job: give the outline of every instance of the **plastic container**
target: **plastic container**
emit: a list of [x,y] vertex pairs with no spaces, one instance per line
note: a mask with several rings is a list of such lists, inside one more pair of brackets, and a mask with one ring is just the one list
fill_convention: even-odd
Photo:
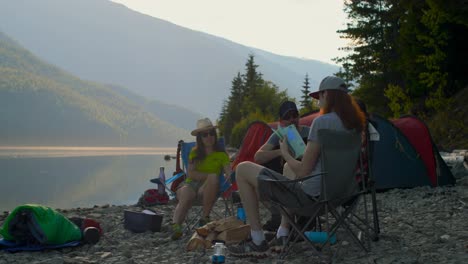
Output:
[[241,220],[242,222],[246,223],[246,216],[245,211],[242,204],[240,203],[239,202],[237,209],[237,219]]
[[225,247],[224,243],[220,242],[216,242],[214,246],[213,245],[214,250],[214,254],[211,257],[211,262],[214,263],[225,263],[225,251],[226,247]]
[[[315,232],[309,231],[304,233],[309,240],[313,242],[320,243],[325,243],[327,240],[328,235],[327,232]],[[330,244],[335,244],[336,242],[336,234],[333,234],[330,238]]]
[[164,187],[165,182],[165,178],[164,167],[160,167],[159,178],[160,183],[158,185],[158,192],[160,195],[164,195],[165,191],[165,185]]

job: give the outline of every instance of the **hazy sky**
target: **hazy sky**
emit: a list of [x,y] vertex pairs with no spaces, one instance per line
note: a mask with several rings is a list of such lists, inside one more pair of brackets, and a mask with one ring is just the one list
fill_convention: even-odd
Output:
[[336,30],[345,28],[345,14],[343,10],[343,0],[111,0],[125,5],[131,9],[168,21],[181,26],[219,36],[241,44],[269,51],[277,54],[318,60],[332,63],[331,58],[345,54],[337,49],[346,45],[347,41],[339,38]]

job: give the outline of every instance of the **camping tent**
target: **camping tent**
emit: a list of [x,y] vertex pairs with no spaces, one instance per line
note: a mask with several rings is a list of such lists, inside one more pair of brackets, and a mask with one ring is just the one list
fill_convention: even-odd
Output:
[[371,115],[369,119],[370,123],[375,127],[379,134],[379,141],[370,141],[370,157],[372,171],[376,184],[376,189],[401,188],[431,185],[429,170],[425,165],[420,155],[411,144],[405,135],[395,126],[389,121],[376,115]]
[[[256,152],[269,138],[272,133],[272,130],[270,126],[264,122],[260,121],[255,121],[250,124],[244,137],[241,145],[238,152],[237,151],[236,157],[232,163],[232,168],[235,169],[237,165],[241,162],[246,161],[254,161],[254,156]],[[237,186],[235,182],[232,187],[233,190],[237,190]]]
[[406,137],[414,148],[425,165],[427,172],[426,177],[428,177],[432,187],[450,184],[454,184],[455,180],[450,170],[441,156],[430,135],[429,130],[423,121],[414,116],[404,116],[392,121],[392,122]]
[[[374,126],[379,134],[379,141],[370,141],[369,145],[370,151],[370,158],[372,173],[376,182],[376,189],[403,188],[409,188],[419,186],[431,186],[435,187],[455,183],[455,179],[445,163],[439,154],[431,138],[429,131],[423,122],[415,117],[411,116],[406,116],[391,122],[377,115],[371,114],[368,121]],[[234,168],[239,163],[246,160],[253,161],[253,157],[255,153],[267,140],[271,133],[271,128],[276,128],[277,123],[266,124],[262,122],[256,121],[250,125],[244,139],[234,163]],[[310,126],[319,113],[315,112],[300,118],[300,125]]]
[[244,137],[241,145],[235,159],[232,164],[233,169],[241,162],[244,161],[254,161],[254,156],[256,152],[269,138],[272,133],[272,130],[270,126],[264,122],[260,121],[255,121],[250,124]]

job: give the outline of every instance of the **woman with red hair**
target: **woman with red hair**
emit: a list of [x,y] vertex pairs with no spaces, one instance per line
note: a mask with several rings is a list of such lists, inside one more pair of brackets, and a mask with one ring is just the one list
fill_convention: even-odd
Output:
[[[365,116],[353,98],[349,95],[345,82],[340,78],[333,76],[328,76],[321,81],[318,91],[310,94],[313,98],[318,99],[322,114],[314,120],[311,126],[305,151],[302,160],[296,160],[290,153],[287,143],[287,138],[280,143],[282,156],[286,162],[283,175],[251,162],[244,162],[239,164],[236,169],[236,178],[241,198],[251,229],[251,240],[229,248],[230,253],[238,257],[261,256],[271,247],[280,250],[289,234],[289,225],[284,215],[274,240],[267,244],[260,222],[258,200],[268,200],[272,198],[281,203],[295,205],[299,200],[304,204],[316,202],[316,197],[320,196],[321,176],[315,177],[301,183],[296,182],[290,183],[284,183],[284,187],[292,192],[284,192],[274,191],[269,183],[263,179],[274,179],[283,180],[300,178],[321,172],[320,145],[317,134],[319,129],[327,129],[339,131],[347,131],[351,133],[361,133],[365,126]],[[294,198],[289,194],[294,192]]]

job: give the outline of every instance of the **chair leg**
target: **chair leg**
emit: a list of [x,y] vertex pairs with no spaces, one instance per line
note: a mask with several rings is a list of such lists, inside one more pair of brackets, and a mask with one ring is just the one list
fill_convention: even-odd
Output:
[[343,226],[345,227],[349,234],[353,239],[361,248],[363,250],[367,253],[368,252],[369,252],[368,248],[366,248],[362,242],[359,239],[353,232],[348,223],[344,222],[343,221]]
[[[286,245],[282,250],[279,255],[279,259],[284,259],[295,244],[296,244],[300,237],[305,241],[309,243],[313,250],[316,255],[322,258],[323,258],[323,254],[317,250],[315,246],[304,234],[308,226],[314,219],[315,218],[311,217],[306,224],[302,229],[298,227],[295,223],[293,215],[289,213],[286,209],[281,206],[279,206],[279,208],[282,214],[285,215],[291,227],[290,233],[287,239]],[[293,240],[294,233],[296,235]],[[318,209],[316,213],[318,213]]]
[[[354,226],[355,228],[359,230],[359,233],[364,233],[366,238],[367,243],[367,247],[370,251],[371,245],[371,243],[370,243],[372,239],[370,235],[370,231],[374,230],[373,229],[369,224],[358,216],[352,213],[351,213],[348,219],[346,220],[348,221],[350,225]],[[359,240],[362,240],[359,235],[358,236]],[[356,219],[357,221],[353,220]]]
[[[364,203],[364,210],[365,220],[364,220],[356,214],[352,214],[353,218],[357,219],[362,225],[366,226],[366,228],[365,229],[361,228],[362,230],[366,230],[371,232],[373,234],[365,234],[373,241],[378,241],[380,232],[379,229],[379,224],[377,207],[376,202],[375,191],[374,189],[374,193],[371,192],[363,195]],[[371,199],[372,211],[371,209],[373,225],[371,226],[369,219],[369,213],[368,206],[366,196],[369,194],[371,195]],[[370,244],[370,240],[369,243]],[[369,246],[370,249],[370,245]]]
[[[346,209],[342,214],[340,214],[333,208],[332,207],[330,211],[333,216],[338,220],[334,225],[332,229],[333,234],[339,227],[340,226],[344,226],[346,230],[351,237],[365,252],[369,252],[369,249],[364,246],[364,245],[354,233],[350,226],[347,222],[347,220],[350,221],[349,216],[356,206],[358,201],[355,201],[354,203],[347,208]],[[358,227],[358,231],[362,229]],[[366,227],[364,231],[368,229]]]
[[234,213],[234,205],[232,201],[233,200],[223,198],[225,208],[224,212],[224,216],[225,218],[236,215]]
[[190,217],[190,213],[187,215],[185,220],[186,226],[184,229],[184,233],[188,234],[194,230],[199,220],[199,217],[198,217],[201,213],[202,209],[200,208],[193,208],[193,207],[189,210],[196,210],[198,211],[194,214],[197,216]]
[[372,203],[373,211],[373,218],[375,234],[376,241],[377,241],[380,233],[380,229],[379,222],[377,206],[376,193],[375,187],[374,183],[372,183],[371,190]]
[[[368,215],[367,198],[365,192],[362,196],[362,198],[364,206],[364,211],[365,223],[365,227],[368,227],[369,219]],[[368,238],[369,238],[369,228],[365,228],[364,231],[367,239]],[[370,249],[371,246],[370,239],[369,239],[365,240],[367,241],[367,247]],[[359,236],[358,238],[360,239]]]

